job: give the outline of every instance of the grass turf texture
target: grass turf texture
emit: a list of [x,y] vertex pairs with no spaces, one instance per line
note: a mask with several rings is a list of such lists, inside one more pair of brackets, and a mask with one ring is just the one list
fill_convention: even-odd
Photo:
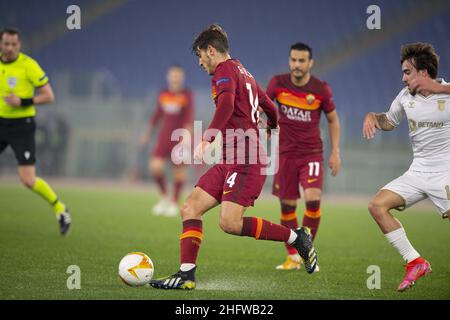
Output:
[[[0,299],[380,299],[450,299],[450,279],[449,222],[441,219],[431,210],[411,210],[396,215],[402,222],[412,243],[431,263],[434,272],[429,276],[421,279],[413,289],[401,294],[394,291],[404,275],[401,258],[388,243],[363,205],[324,203],[322,222],[316,243],[321,270],[318,274],[308,275],[304,270],[287,272],[273,270],[285,257],[284,246],[280,243],[227,235],[218,228],[218,208],[205,215],[203,242],[198,261],[197,290],[189,291],[159,290],[145,287],[131,288],[121,283],[117,275],[118,262],[127,252],[140,251],[147,253],[155,263],[155,277],[165,276],[177,271],[179,264],[179,237],[181,229],[180,219],[150,215],[150,209],[157,199],[155,195],[139,191],[123,191],[89,188],[57,188],[60,196],[69,206],[73,220],[73,228],[66,239],[59,235],[57,223],[50,207],[40,198],[19,185],[0,185]],[[273,221],[279,221],[279,207],[275,198],[267,197],[258,201],[255,207],[247,211],[246,216],[257,215]],[[78,265],[81,269],[81,290],[67,290],[66,283],[69,276],[66,272],[68,265]],[[381,269],[381,290],[367,290],[366,282],[369,275],[366,271],[369,265],[378,265]]]

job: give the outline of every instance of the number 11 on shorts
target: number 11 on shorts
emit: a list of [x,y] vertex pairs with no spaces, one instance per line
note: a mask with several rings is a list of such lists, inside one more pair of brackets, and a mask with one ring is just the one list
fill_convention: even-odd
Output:
[[318,162],[310,162],[308,163],[309,167],[309,176],[319,176],[320,170],[320,163]]

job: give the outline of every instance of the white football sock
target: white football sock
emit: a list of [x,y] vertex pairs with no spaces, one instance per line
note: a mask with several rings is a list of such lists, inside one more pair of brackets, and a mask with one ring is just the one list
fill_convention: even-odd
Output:
[[182,272],[186,272],[189,271],[195,267],[197,265],[190,263],[183,263],[182,265],[181,263],[180,269]]
[[297,234],[292,230],[289,231],[291,232],[289,238],[286,242],[286,243],[290,245],[296,240],[297,236]]
[[408,263],[421,256],[413,247],[409,241],[406,235],[405,231],[403,227],[386,234],[385,235],[387,239],[397,250],[406,262]]

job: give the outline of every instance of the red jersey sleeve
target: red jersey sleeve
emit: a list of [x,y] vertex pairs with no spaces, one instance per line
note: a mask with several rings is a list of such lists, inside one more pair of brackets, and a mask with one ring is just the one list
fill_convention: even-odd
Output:
[[335,110],[336,108],[334,102],[332,93],[331,88],[326,82],[323,82],[323,96],[324,98],[321,104],[322,108],[325,113],[329,113]]
[[[213,94],[216,105],[216,110],[208,129],[215,129],[220,131],[226,124],[232,115],[234,111],[234,103],[236,91],[237,86],[235,76],[232,71],[227,68],[223,65],[219,65],[216,69],[215,74],[212,80]],[[207,139],[208,141],[212,141],[214,139]]]
[[192,126],[194,112],[193,101],[193,94],[191,91],[187,91],[186,94],[187,99],[187,103],[183,111],[183,125],[185,128],[189,126]]
[[273,101],[275,99],[276,95],[277,81],[276,77],[273,77],[270,81],[266,91],[267,96]]
[[257,85],[258,91],[258,97],[259,105],[267,116],[268,117],[268,121],[267,123],[270,128],[276,128],[278,124],[278,115],[277,110],[273,102],[267,94],[263,91],[259,85]]
[[158,122],[162,116],[163,115],[163,111],[160,102],[160,97],[161,93],[159,93],[157,99],[157,104],[156,109],[153,115],[150,119],[150,124],[153,126],[155,126]]
[[[234,103],[235,95],[229,92],[223,92],[223,94],[219,95],[217,99],[217,105],[215,113],[213,119],[209,125],[208,129],[215,129],[221,131],[232,115],[234,111]],[[205,139],[210,142],[214,140],[214,138],[210,138],[212,139]]]
[[215,89],[216,97],[219,97],[220,94],[224,92],[229,92],[235,95],[237,86],[237,82],[236,75],[225,65],[219,65],[216,69],[215,74],[212,80],[212,84]]

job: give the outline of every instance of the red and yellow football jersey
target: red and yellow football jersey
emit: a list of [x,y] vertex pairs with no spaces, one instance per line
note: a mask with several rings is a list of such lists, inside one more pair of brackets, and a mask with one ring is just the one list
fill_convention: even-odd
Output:
[[266,91],[268,96],[277,102],[279,110],[279,119],[280,133],[279,150],[280,154],[296,156],[314,153],[319,153],[323,151],[323,143],[320,136],[320,120],[321,112],[329,113],[335,110],[331,89],[327,83],[311,75],[310,81],[304,87],[299,87],[293,84],[290,78],[290,74],[281,74],[273,77],[270,82]]

